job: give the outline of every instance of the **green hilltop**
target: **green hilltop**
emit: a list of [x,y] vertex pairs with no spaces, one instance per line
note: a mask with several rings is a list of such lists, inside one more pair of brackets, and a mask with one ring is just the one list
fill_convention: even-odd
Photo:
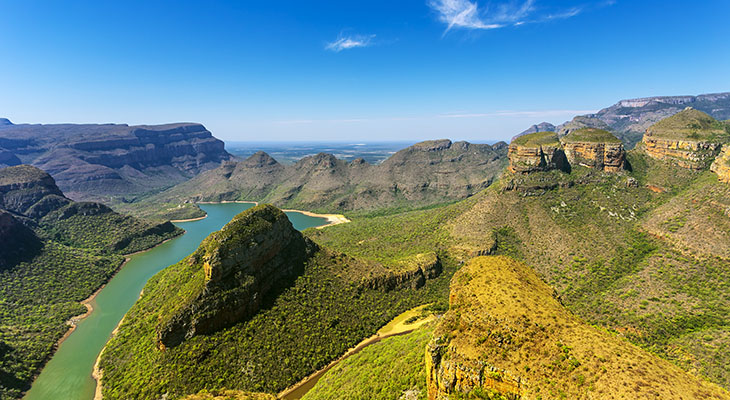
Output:
[[537,132],[519,136],[513,139],[511,143],[518,145],[528,147],[535,147],[546,146],[559,147],[560,145],[557,134],[554,132]]
[[683,140],[705,140],[714,141],[728,138],[728,132],[725,126],[704,112],[692,108],[688,108],[670,117],[664,119],[651,126],[647,131],[648,135],[661,138]]
[[575,142],[604,143],[621,143],[621,140],[619,139],[610,132],[606,130],[595,128],[582,128],[571,132],[562,138],[561,140],[568,143]]

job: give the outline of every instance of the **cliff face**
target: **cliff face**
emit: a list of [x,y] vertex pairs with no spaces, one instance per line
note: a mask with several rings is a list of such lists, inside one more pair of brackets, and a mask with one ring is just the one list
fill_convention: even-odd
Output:
[[271,203],[282,207],[312,209],[345,210],[363,210],[405,205],[424,205],[465,198],[488,186],[505,166],[507,149],[503,142],[492,145],[437,140],[420,143],[400,151],[378,165],[372,165],[361,159],[346,162],[326,153],[305,157],[291,166],[281,165],[265,153],[260,152],[241,162],[227,163],[155,196],[153,202],[182,202],[192,200],[214,201],[227,200],[250,200]]
[[440,260],[435,253],[420,254],[401,260],[386,268],[375,268],[369,273],[372,275],[362,279],[359,287],[367,289],[374,289],[384,291],[406,288],[417,289],[425,285],[426,281],[437,277],[442,273],[442,265]]
[[711,166],[711,171],[717,174],[719,180],[726,183],[730,183],[730,145],[724,145],[720,153],[715,160]]
[[608,172],[617,172],[625,169],[625,152],[622,143],[608,131],[592,128],[585,128],[574,131],[567,135],[562,140],[568,161],[572,164],[585,166],[591,168]]
[[450,309],[439,321],[425,350],[428,398],[432,400],[455,398],[498,398],[502,396],[509,399],[549,397],[618,399],[623,398],[643,399],[658,398],[729,398],[728,394],[722,389],[683,371],[669,362],[659,359],[618,337],[589,326],[565,310],[555,297],[553,289],[546,285],[528,266],[507,257],[476,257],[457,272],[452,280],[449,300]]
[[128,195],[167,186],[187,179],[202,171],[217,167],[231,156],[224,150],[223,142],[215,138],[201,124],[174,124],[154,126],[100,125],[68,125],[7,125],[0,128],[0,164],[24,163],[34,165],[50,173],[62,189],[76,199],[107,198],[112,195]]
[[57,186],[53,178],[43,171],[35,167],[27,165],[22,165],[0,169],[0,208],[4,209],[33,218],[40,218],[52,211],[70,203]]
[[614,131],[628,149],[633,148],[635,144],[641,141],[643,135],[652,124],[677,113],[689,106],[707,113],[716,119],[723,120],[730,118],[730,93],[717,93],[694,96],[678,96],[652,97],[624,100],[601,110],[596,113],[579,116],[574,119],[559,126],[555,129],[563,136],[573,130],[585,127],[591,127]]
[[211,234],[187,260],[194,275],[194,280],[176,310],[157,326],[158,347],[162,349],[175,346],[196,335],[214,332],[254,315],[259,309],[264,299],[301,272],[305,262],[315,249],[315,245],[295,230],[284,213],[272,206],[262,205],[245,211],[237,216],[220,231]]
[[645,151],[650,157],[670,162],[687,169],[700,170],[708,168],[721,149],[723,143],[730,138],[727,127],[703,112],[690,108],[688,108],[651,126],[643,137],[643,143]]
[[571,165],[579,165],[609,172],[617,172],[625,169],[625,152],[620,141],[610,133],[606,131],[592,128],[582,128],[571,132],[559,141],[556,132],[542,132],[524,135],[516,137],[509,146],[509,170],[514,173],[528,173],[553,170],[569,171]]

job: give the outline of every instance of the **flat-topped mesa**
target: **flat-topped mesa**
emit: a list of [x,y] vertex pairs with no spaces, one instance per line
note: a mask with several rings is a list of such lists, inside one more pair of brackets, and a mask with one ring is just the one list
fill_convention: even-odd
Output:
[[573,131],[561,139],[565,152],[567,158],[571,165],[580,165],[598,170],[602,170],[608,172],[618,172],[624,170],[626,166],[625,150],[621,141],[611,133],[603,129],[591,128],[584,128]]
[[296,230],[283,212],[272,205],[260,205],[240,213],[221,230],[213,233],[205,239],[194,253],[183,261],[190,270],[190,280],[180,291],[180,298],[174,309],[166,313],[167,318],[159,322],[157,328],[158,348],[163,349],[175,346],[196,335],[215,332],[252,316],[259,310],[265,298],[286,285],[303,270],[304,263],[316,249],[316,245]]
[[715,159],[713,163],[710,168],[712,172],[716,173],[718,176],[718,178],[721,182],[730,183],[730,145],[726,143],[722,148],[721,152]]
[[565,154],[555,132],[535,132],[537,133],[525,134],[514,138],[509,146],[508,152],[509,164],[509,170],[514,173],[528,173],[540,171],[556,170],[566,170],[568,166]]
[[689,107],[684,110],[670,117],[664,119],[649,127],[643,137],[644,150],[650,157],[671,162],[681,167],[694,170],[700,170],[707,169],[720,151],[723,143],[730,139],[730,128],[701,111]]

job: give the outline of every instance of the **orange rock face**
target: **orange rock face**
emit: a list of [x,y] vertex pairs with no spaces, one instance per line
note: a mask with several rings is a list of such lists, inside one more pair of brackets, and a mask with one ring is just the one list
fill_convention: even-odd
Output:
[[721,152],[717,157],[711,166],[711,171],[717,174],[718,178],[721,182],[730,183],[730,145],[723,145]]
[[526,146],[522,146],[512,143],[509,147],[508,151],[509,165],[509,170],[514,173],[527,173],[539,171],[546,171],[556,169],[564,169],[566,165],[565,155],[562,149],[552,146],[538,146],[534,147]]
[[569,162],[573,165],[580,165],[591,168],[608,172],[618,172],[625,169],[626,162],[625,157],[625,152],[621,143],[569,142],[564,144],[565,153]]
[[698,170],[706,169],[708,165],[721,149],[721,143],[685,140],[669,139],[661,138],[645,134],[643,140],[646,152],[650,157],[661,160],[669,161],[681,167],[689,169]]

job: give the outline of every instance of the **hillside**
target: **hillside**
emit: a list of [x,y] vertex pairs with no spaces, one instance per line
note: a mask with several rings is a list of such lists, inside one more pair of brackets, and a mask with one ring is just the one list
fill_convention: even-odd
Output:
[[196,201],[248,200],[271,203],[281,207],[329,212],[338,211],[371,210],[383,208],[414,207],[463,199],[487,187],[499,174],[506,163],[507,146],[502,143],[492,145],[437,140],[419,143],[398,152],[380,164],[372,165],[361,159],[345,162],[325,153],[307,157],[290,166],[284,166],[265,153],[259,152],[241,162],[228,163],[139,203],[127,205],[125,209],[145,215],[159,213],[160,203],[168,210],[161,217],[174,218],[200,216],[200,211],[191,210],[185,203]]
[[186,180],[203,171],[218,167],[221,162],[232,158],[224,149],[224,143],[216,138],[200,124],[184,123],[149,126],[130,126],[123,124],[80,125],[68,124],[47,125],[13,124],[0,124],[0,167],[23,164],[31,164],[44,170],[53,176],[61,189],[70,197],[76,200],[92,200],[108,202],[128,201],[143,193],[160,190]]
[[573,130],[585,127],[590,127],[609,130],[613,132],[623,141],[625,146],[629,149],[633,148],[641,139],[644,133],[652,124],[681,111],[687,107],[691,107],[704,112],[719,120],[727,120],[730,116],[730,93],[717,93],[695,96],[661,96],[623,100],[594,114],[582,115],[556,127],[556,132],[564,135]]
[[123,255],[151,247],[182,232],[171,224],[153,224],[116,213],[104,205],[96,203],[76,203],[64,196],[50,175],[32,166],[22,165],[0,169],[0,347],[3,351],[0,360],[0,399],[15,399],[30,387],[31,381],[51,355],[57,342],[69,329],[68,320],[87,311],[80,302],[90,296],[111,277],[124,261]]
[[429,399],[437,400],[469,395],[473,398],[491,398],[501,395],[508,398],[633,399],[684,399],[729,399],[730,393],[688,373],[664,360],[660,360],[617,336],[586,324],[564,309],[552,288],[547,285],[526,265],[504,256],[474,258],[454,276],[451,286],[450,309],[440,320],[426,349],[425,359]]
[[[148,282],[140,299],[127,314],[116,335],[107,345],[101,357],[104,399],[131,398],[156,398],[167,392],[171,399],[197,392],[212,386],[251,392],[277,393],[327,364],[358,342],[371,335],[397,315],[420,304],[436,301],[446,295],[448,281],[457,264],[452,259],[409,252],[381,260],[346,255],[315,244],[294,230],[280,211],[271,206],[263,205],[244,211],[219,232],[211,234],[192,255],[159,273]],[[170,327],[185,327],[190,334],[175,335]],[[439,264],[427,268],[422,261],[429,259]],[[168,341],[169,337],[185,338],[172,343]],[[235,262],[241,256],[251,262]],[[142,378],[146,385],[138,385]],[[247,257],[255,251],[257,256]]]

